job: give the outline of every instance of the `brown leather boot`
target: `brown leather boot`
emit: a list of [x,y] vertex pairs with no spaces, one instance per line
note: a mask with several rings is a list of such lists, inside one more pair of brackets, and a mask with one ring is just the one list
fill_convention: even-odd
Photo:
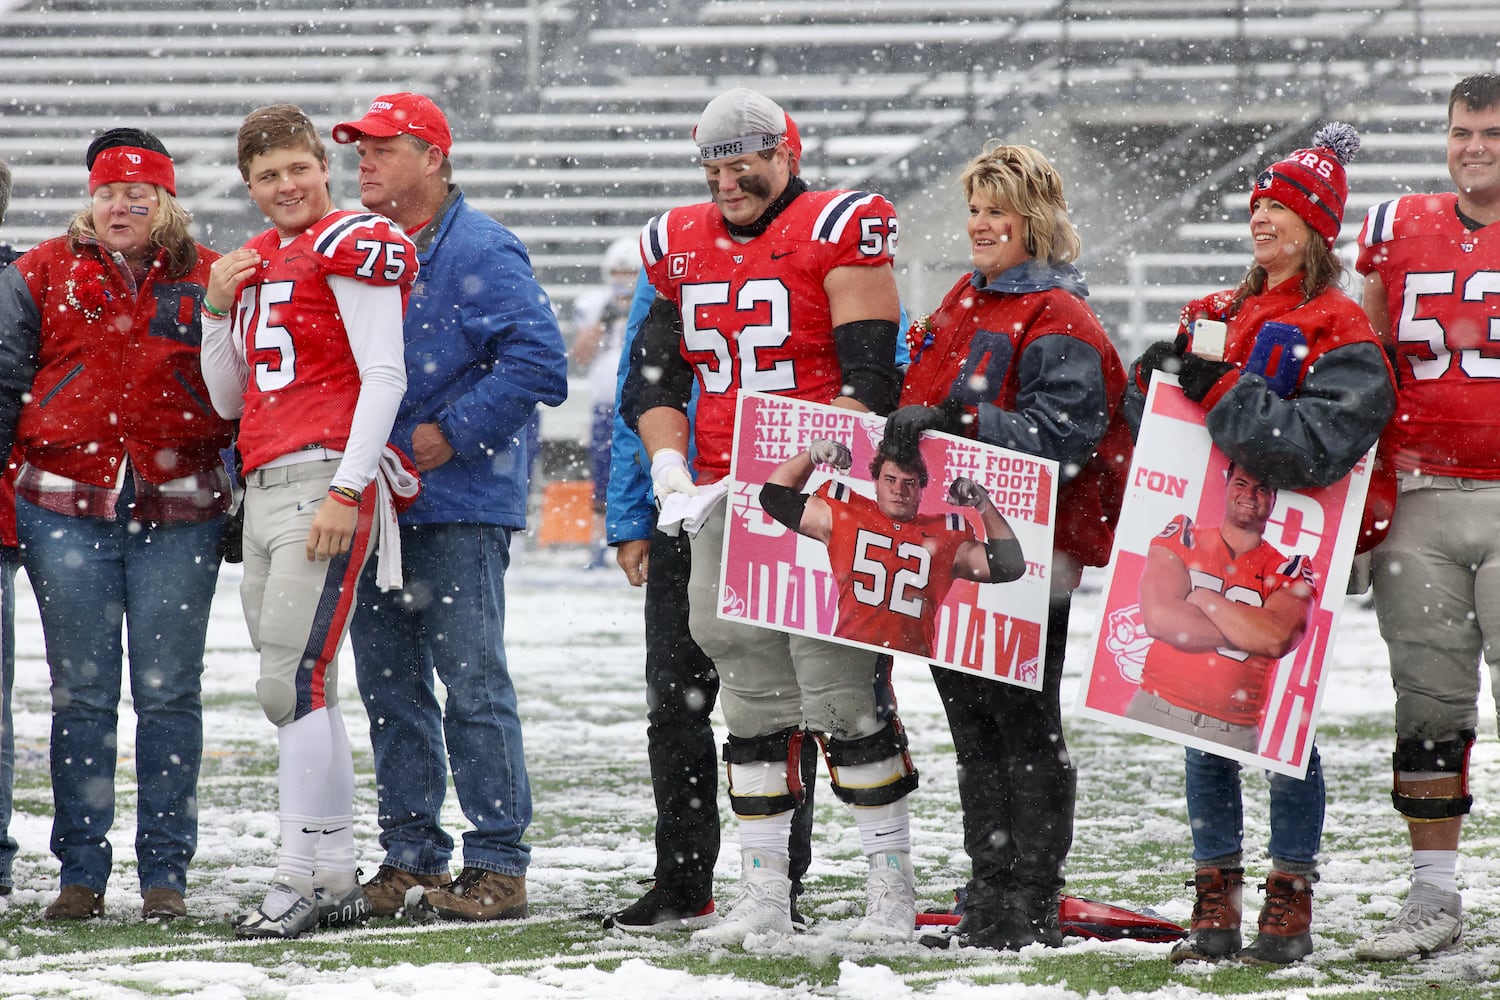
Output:
[[1186,885],[1195,888],[1196,896],[1189,936],[1175,944],[1168,956],[1173,963],[1189,961],[1217,961],[1235,956],[1242,948],[1240,927],[1242,916],[1243,868],[1203,868],[1196,871],[1194,880]]
[[1258,920],[1259,932],[1257,938],[1240,953],[1240,961],[1248,964],[1267,965],[1285,965],[1297,961],[1312,952],[1310,929],[1313,893],[1309,878],[1274,870],[1269,873],[1266,883],[1260,887],[1267,895]]

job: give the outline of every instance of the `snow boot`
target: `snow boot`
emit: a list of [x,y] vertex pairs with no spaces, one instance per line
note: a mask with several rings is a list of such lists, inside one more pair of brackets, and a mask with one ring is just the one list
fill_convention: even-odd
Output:
[[1261,888],[1267,896],[1259,917],[1259,933],[1255,940],[1238,955],[1241,962],[1259,965],[1285,965],[1299,960],[1313,951],[1310,930],[1313,894],[1310,877],[1272,870]]
[[1194,880],[1186,884],[1196,890],[1190,934],[1173,947],[1169,955],[1173,963],[1192,961],[1217,961],[1238,955],[1242,948],[1241,930],[1243,883],[1243,868],[1203,868],[1196,871]]

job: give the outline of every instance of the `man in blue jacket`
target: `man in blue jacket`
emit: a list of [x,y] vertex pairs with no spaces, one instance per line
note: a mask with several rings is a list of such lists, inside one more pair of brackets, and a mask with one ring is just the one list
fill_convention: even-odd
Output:
[[[371,722],[384,862],[365,888],[374,915],[392,915],[403,907],[408,890],[421,886],[428,906],[445,919],[514,919],[526,916],[529,848],[522,840],[532,812],[516,697],[503,648],[504,586],[512,531],[524,527],[528,487],[525,425],[538,403],[557,406],[566,396],[566,355],[554,314],[533,273],[525,246],[506,228],[467,204],[451,178],[451,133],[445,116],[428,98],[407,92],[377,97],[363,119],[334,127],[335,141],[357,144],[361,202],[397,222],[417,244],[421,269],[405,316],[407,388],[391,440],[410,454],[422,475],[421,498],[399,518],[405,589],[381,593],[372,572],[363,576],[351,635],[359,687]],[[439,823],[447,783],[444,744],[460,804],[473,829],[464,836],[463,869],[455,880],[449,872],[453,841]],[[441,709],[434,693],[434,671],[448,691]]]

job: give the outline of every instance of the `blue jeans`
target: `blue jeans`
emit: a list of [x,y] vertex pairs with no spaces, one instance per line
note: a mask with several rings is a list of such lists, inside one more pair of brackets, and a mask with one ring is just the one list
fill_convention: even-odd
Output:
[[[1200,864],[1241,853],[1244,827],[1239,762],[1187,747],[1185,752],[1187,806],[1194,847],[1193,858]],[[1270,834],[1269,853],[1272,860],[1308,865],[1316,863],[1325,813],[1325,788],[1317,746],[1311,749],[1305,780],[1270,772]]]
[[12,866],[20,845],[9,832],[13,803],[14,771],[14,736],[12,718],[12,694],[15,664],[14,651],[15,600],[14,585],[19,562],[18,549],[0,546],[0,887],[9,888],[13,885]]
[[[448,874],[454,841],[439,824],[450,764],[460,806],[473,829],[464,835],[463,865],[513,875],[525,875],[531,849],[521,841],[531,819],[532,805],[515,690],[508,672],[503,644],[504,576],[509,563],[510,529],[491,524],[404,525],[400,528],[404,589],[382,594],[375,585],[374,559],[362,575],[351,633],[359,689],[369,717],[379,801],[380,845],[388,852],[384,863],[417,874]],[[446,702],[440,708],[434,690],[434,674],[447,688]]]
[[201,523],[164,525],[59,515],[20,499],[16,503],[22,559],[38,601],[51,676],[53,713],[50,746],[54,809],[51,849],[61,862],[61,883],[104,892],[113,861],[107,835],[113,823],[118,708],[122,679],[122,625],[128,625],[129,678],[136,717],[137,831],[135,844],[141,891],[162,887],[185,891],[187,869],[197,845],[196,787],[202,751],[201,679],[206,631],[218,574],[223,517]]

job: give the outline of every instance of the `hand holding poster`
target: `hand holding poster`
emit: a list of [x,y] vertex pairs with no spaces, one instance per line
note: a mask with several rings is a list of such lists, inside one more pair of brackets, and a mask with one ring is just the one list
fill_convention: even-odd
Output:
[[1036,689],[1041,686],[1040,657],[1044,647],[1057,477],[1056,463],[946,435],[924,434],[918,454],[873,463],[884,435],[884,417],[769,395],[741,393],[737,420],[721,585],[721,617],[880,651],[918,656],[937,664]]
[[1203,424],[1204,409],[1188,401],[1174,383],[1157,378],[1152,384],[1130,474],[1090,664],[1080,693],[1079,714],[1300,778],[1305,771],[1314,733],[1325,655],[1337,630],[1370,473],[1371,456],[1363,458],[1350,475],[1331,487],[1307,491],[1273,490],[1231,462],[1213,445]]

